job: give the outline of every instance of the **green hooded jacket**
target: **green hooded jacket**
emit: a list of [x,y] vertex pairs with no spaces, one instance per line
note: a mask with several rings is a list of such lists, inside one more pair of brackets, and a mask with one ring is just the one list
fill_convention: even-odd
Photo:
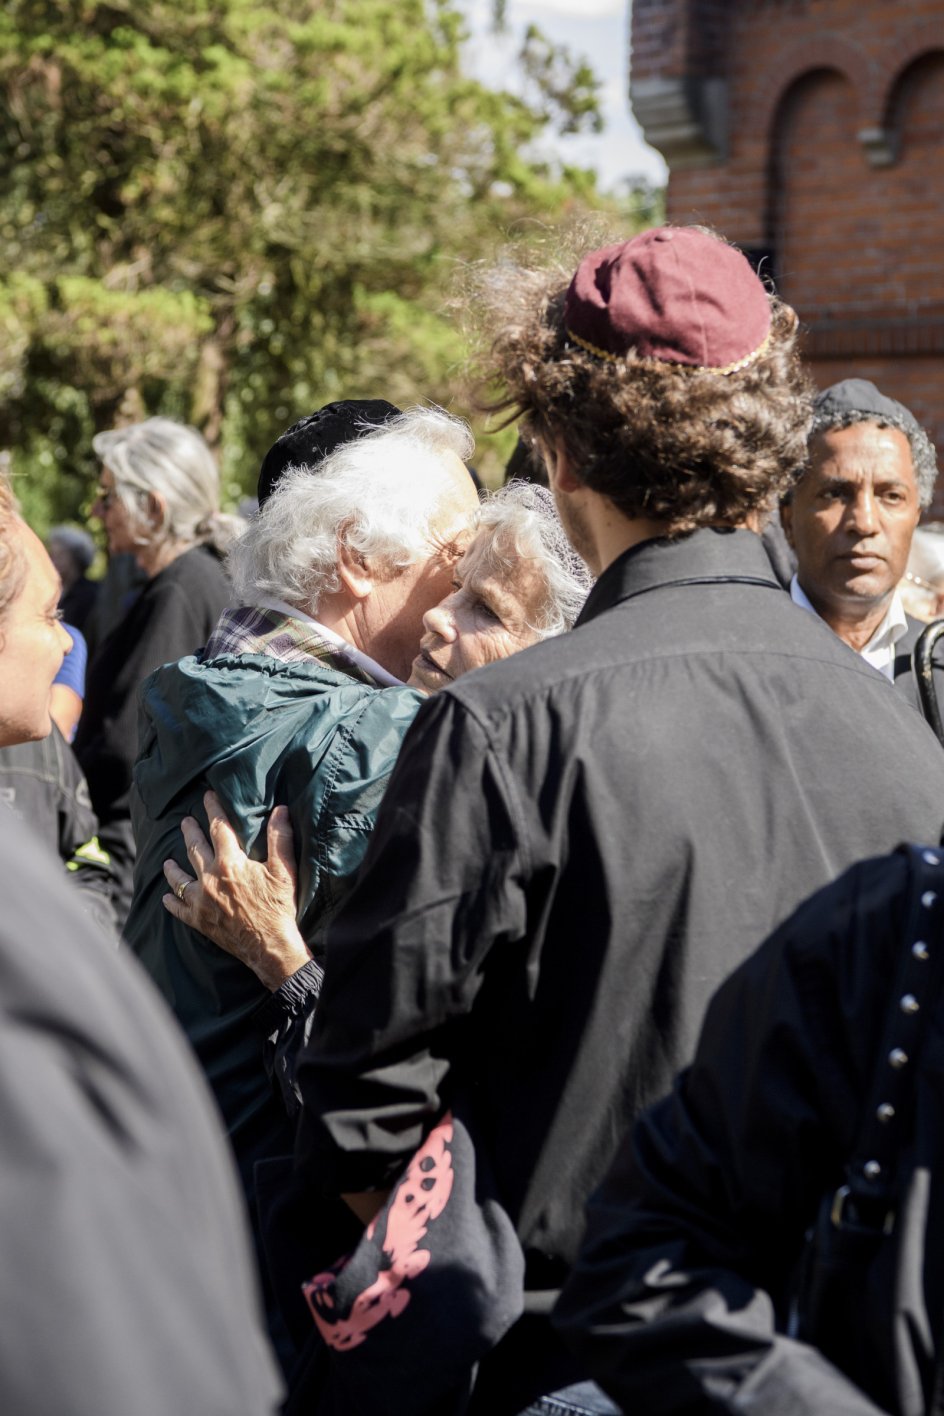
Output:
[[264,1035],[252,1017],[271,996],[250,969],[171,916],[160,903],[167,890],[161,864],[170,857],[190,871],[179,826],[184,815],[192,815],[207,829],[202,797],[208,786],[218,794],[244,847],[257,860],[266,857],[266,818],[277,803],[289,806],[298,864],[298,923],[317,960],[323,928],[352,883],[366,849],[375,816],[403,738],[424,697],[410,688],[376,688],[316,660],[288,664],[266,655],[225,654],[204,662],[192,656],[160,668],[144,682],[133,817],[138,850],[132,906],[124,937],[164,995],[194,1047],[219,1103],[252,1207],[254,1161],[291,1151],[293,1135],[282,1104],[263,1063]]

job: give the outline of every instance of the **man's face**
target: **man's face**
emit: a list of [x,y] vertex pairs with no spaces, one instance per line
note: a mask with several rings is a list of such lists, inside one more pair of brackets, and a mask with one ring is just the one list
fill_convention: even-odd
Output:
[[26,565],[26,572],[20,592],[8,607],[0,623],[0,747],[43,738],[51,731],[49,704],[52,682],[73,642],[58,618],[59,578],[41,542],[25,524],[19,523],[11,530]]
[[424,616],[425,633],[409,679],[410,685],[431,694],[465,673],[508,656],[535,642],[539,636],[531,626],[538,621],[546,591],[544,579],[536,564],[524,558],[518,560],[513,575],[499,577],[490,562],[487,533],[473,541],[453,571],[451,593]]
[[782,509],[784,531],[797,556],[799,583],[817,610],[842,616],[884,608],[906,568],[912,537],[921,513],[909,442],[902,432],[865,422],[815,435],[810,445],[810,467],[796,489],[791,503]]
[[444,453],[443,458],[448,474],[448,485],[432,528],[433,538],[428,559],[413,563],[388,580],[375,584],[365,608],[365,638],[370,656],[397,678],[407,679],[422,636],[424,614],[449,593],[456,562],[461,552],[469,521],[478,504],[474,485],[463,462],[454,453]]

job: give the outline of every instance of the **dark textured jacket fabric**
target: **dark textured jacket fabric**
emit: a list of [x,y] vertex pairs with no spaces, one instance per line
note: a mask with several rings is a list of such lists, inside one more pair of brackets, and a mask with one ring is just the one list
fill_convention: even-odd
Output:
[[241,1196],[209,1094],[175,1026],[132,960],[109,948],[83,914],[48,848],[8,812],[0,809],[0,1168],[0,1210],[4,1259],[0,1290],[0,1410],[12,1416],[170,1416],[274,1416],[280,1383],[263,1330]]
[[355,890],[332,922],[323,995],[298,1073],[319,1168],[338,1193],[387,1186],[460,1086],[474,1090],[499,1192],[528,1254],[532,1305],[541,1308],[577,1253],[586,1199],[602,1178],[632,1115],[667,1091],[676,1072],[691,1057],[705,1008],[716,987],[801,900],[857,859],[890,849],[902,838],[937,839],[944,814],[944,756],[929,729],[891,686],[821,623],[792,604],[772,575],[761,540],[750,532],[707,530],[670,542],[650,541],[621,556],[599,579],[575,630],[466,677],[424,705],[404,744]]
[[257,857],[265,855],[265,822],[274,805],[289,806],[298,863],[298,920],[304,936],[321,963],[320,934],[359,867],[391,769],[422,696],[407,688],[378,689],[318,661],[286,663],[265,655],[221,655],[205,662],[192,655],[151,675],[142,692],[141,755],[136,767],[135,832],[138,844],[134,897],[124,936],[169,1003],[193,1045],[220,1106],[250,1199],[255,1161],[292,1151],[293,1131],[263,1062],[268,992],[248,968],[163,910],[161,897],[167,890],[161,863],[171,857],[189,870],[180,829],[181,819],[189,813],[205,824],[203,793],[210,787],[218,793],[245,848]]
[[181,555],[145,585],[125,616],[101,643],[88,667],[84,706],[73,746],[89,784],[93,806],[99,819],[100,837],[112,858],[121,880],[120,913],[123,917],[130,899],[134,846],[130,825],[130,795],[133,765],[138,751],[138,691],[144,679],[157,667],[190,654],[205,644],[229,598],[229,588],[220,557],[207,547],[197,547]]
[[59,607],[65,622],[84,632],[85,624],[94,608],[99,592],[99,582],[93,581],[82,575],[75,580],[62,594]]
[[[870,1245],[862,1284],[847,1297],[856,1310],[843,1315],[861,1343],[851,1375],[865,1390],[857,1389],[816,1351],[783,1335],[793,1277],[820,1200],[842,1184],[877,1070],[889,1060],[882,1042],[886,1020],[898,1001],[893,989],[913,897],[906,854],[861,863],[806,903],[722,988],[709,1011],[693,1064],[668,1098],[644,1116],[591,1207],[587,1239],[557,1318],[600,1380],[625,1409],[660,1416],[723,1411],[789,1416],[802,1411],[858,1416],[886,1411],[913,1416],[931,1412],[936,1363],[940,1362],[944,1287],[939,1251],[944,1223],[944,1001],[939,995],[916,1057],[905,1053],[911,1111],[901,1135],[894,1228],[884,1240]],[[917,903],[930,910],[944,885],[944,851],[930,851],[941,882]],[[939,929],[926,937],[928,951],[944,948]]]
[[45,739],[0,748],[0,800],[34,831],[61,860],[78,892],[81,905],[108,938],[114,940],[115,921],[111,900],[113,877],[110,860],[97,840],[98,824],[90,799],[87,784],[72,750],[55,725]]

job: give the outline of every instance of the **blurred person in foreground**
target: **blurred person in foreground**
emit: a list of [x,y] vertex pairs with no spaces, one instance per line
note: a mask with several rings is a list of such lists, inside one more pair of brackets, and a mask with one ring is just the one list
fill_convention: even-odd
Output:
[[[587,254],[577,268],[536,271],[505,263],[487,280],[479,301],[491,314],[491,367],[545,458],[551,490],[572,543],[598,579],[573,630],[446,685],[422,707],[401,748],[355,887],[327,929],[325,978],[310,1041],[297,1066],[312,1169],[320,1190],[342,1196],[386,1254],[377,1283],[390,1296],[366,1331],[374,1287],[331,1310],[323,1273],[309,1285],[338,1400],[372,1382],[374,1410],[422,1410],[413,1395],[435,1367],[441,1401],[500,1416],[549,1393],[563,1410],[612,1409],[595,1393],[559,1393],[585,1374],[553,1332],[546,1314],[578,1251],[585,1200],[607,1170],[626,1125],[639,1108],[663,1094],[692,1051],[705,1006],[716,985],[809,893],[861,856],[890,848],[903,836],[936,837],[944,803],[944,760],[931,732],[882,678],[790,602],[773,576],[759,534],[766,514],[802,469],[812,397],[797,356],[795,314],[767,292],[739,251],[699,229],[663,228]],[[431,1157],[421,1151],[436,1133],[440,1167],[461,1165],[444,1134],[456,1103],[469,1103],[475,1157],[485,1164],[526,1259],[524,1294],[505,1310],[507,1335],[471,1331],[457,1358],[448,1299],[477,1290],[482,1274],[448,1261],[426,1264],[386,1226]],[[430,1285],[445,1323],[406,1333]],[[446,1204],[425,1222],[427,1250],[453,1214]]]
[[8,485],[0,480],[0,534],[4,539],[0,560],[0,803],[28,826],[65,865],[78,893],[77,900],[109,940],[113,938],[112,871],[97,839],[97,823],[80,768],[55,719],[57,686],[75,646],[58,609],[60,578],[41,542],[19,517]]
[[104,526],[110,554],[131,553],[148,579],[125,615],[100,643],[87,670],[85,703],[73,745],[85,774],[100,827],[100,840],[116,875],[115,905],[121,923],[130,903],[134,854],[130,812],[131,774],[137,751],[138,690],[144,678],[160,665],[194,651],[205,643],[230,595],[221,557],[242,528],[242,522],[219,512],[219,471],[207,444],[195,430],[168,419],[159,417],[96,435],[92,444],[103,465],[94,512]]
[[[160,1416],[169,1411],[271,1416],[279,1397],[278,1383],[262,1330],[239,1195],[208,1096],[178,1037],[135,968],[108,948],[61,879],[46,845],[4,807],[0,807],[3,912],[0,927],[0,1153],[4,1178],[0,1203],[5,1259],[0,1328],[0,1407],[21,1416],[67,1411],[72,1416]],[[7,486],[0,482],[0,746],[41,740],[50,733],[49,689],[70,641],[58,617],[59,578],[40,541],[19,518]]]
[[[914,707],[919,704],[912,657],[923,624],[906,613],[899,589],[921,513],[931,503],[938,471],[934,447],[909,410],[863,379],[847,379],[821,392],[815,400],[807,467],[781,505],[781,521],[798,563],[790,588],[795,603],[818,617],[869,664],[890,679]],[[935,677],[944,689],[944,666],[935,665]]]
[[44,739],[52,729],[50,706],[52,685],[73,642],[62,623],[59,608],[60,578],[40,540],[21,519],[7,482],[0,478],[0,747]]

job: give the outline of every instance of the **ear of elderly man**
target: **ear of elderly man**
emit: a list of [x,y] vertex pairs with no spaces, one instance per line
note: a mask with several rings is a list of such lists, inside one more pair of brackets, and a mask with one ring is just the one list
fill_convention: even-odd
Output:
[[[912,662],[913,650],[924,625],[907,615],[897,588],[906,570],[912,539],[922,511],[930,505],[937,474],[935,447],[909,410],[865,379],[851,378],[829,387],[815,399],[807,467],[781,507],[781,522],[798,564],[790,589],[795,603],[823,620],[840,638],[889,679],[916,706],[918,701]],[[944,670],[935,662],[935,678],[939,691],[944,690]]]

